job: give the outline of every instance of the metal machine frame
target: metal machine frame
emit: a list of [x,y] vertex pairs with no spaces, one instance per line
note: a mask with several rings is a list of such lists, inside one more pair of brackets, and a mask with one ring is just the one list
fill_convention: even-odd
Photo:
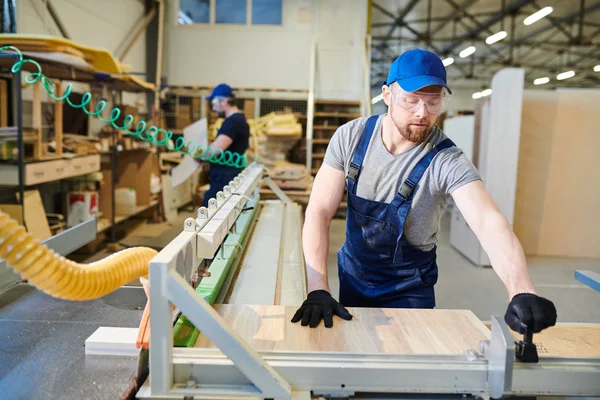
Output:
[[[151,308],[150,375],[136,395],[140,399],[189,398],[201,399],[234,398],[290,398],[299,392],[346,397],[362,392],[384,393],[401,395],[418,394],[472,395],[484,398],[499,398],[510,395],[600,396],[600,358],[542,358],[536,363],[516,362],[514,338],[501,317],[493,315],[490,340],[481,342],[480,349],[472,349],[459,356],[271,351],[256,351],[230,328],[224,320],[188,283],[189,274],[205,259],[211,259],[259,183],[264,170],[259,164],[252,164],[214,199],[210,200],[208,209],[200,208],[197,219],[186,219],[184,231],[157,255],[150,263],[150,302]],[[173,348],[172,304],[180,309],[192,322],[219,349],[199,348]]]

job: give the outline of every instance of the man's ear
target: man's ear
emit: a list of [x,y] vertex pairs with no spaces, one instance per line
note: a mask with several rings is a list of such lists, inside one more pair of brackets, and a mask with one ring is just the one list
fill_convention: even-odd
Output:
[[391,104],[392,99],[391,98],[391,91],[389,86],[384,85],[382,88],[383,99],[386,105],[389,107]]

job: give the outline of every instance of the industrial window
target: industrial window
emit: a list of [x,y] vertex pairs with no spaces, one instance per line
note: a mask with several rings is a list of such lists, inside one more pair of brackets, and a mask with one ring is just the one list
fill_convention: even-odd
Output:
[[233,24],[246,24],[246,20],[247,0],[216,0],[216,23]]
[[181,24],[206,23],[210,23],[210,0],[180,0],[180,9],[178,15],[178,22]]
[[282,0],[252,0],[252,24],[261,25],[282,25]]
[[[282,0],[252,0],[251,10],[249,10],[249,0],[180,0],[180,5],[178,16],[178,24],[238,24],[245,25],[249,23],[253,25],[282,25]],[[214,10],[210,9],[214,6]],[[251,21],[247,20],[251,17]]]

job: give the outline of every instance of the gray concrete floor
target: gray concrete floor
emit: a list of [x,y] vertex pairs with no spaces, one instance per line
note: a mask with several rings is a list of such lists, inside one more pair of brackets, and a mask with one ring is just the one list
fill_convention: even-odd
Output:
[[[450,220],[447,213],[441,223],[438,247],[438,258],[439,278],[436,287],[436,302],[438,308],[453,309],[471,309],[482,321],[489,321],[492,314],[503,316],[509,301],[504,286],[492,268],[477,267],[449,245],[449,226]],[[575,280],[573,275],[577,269],[593,270],[600,273],[600,260],[557,258],[529,257],[527,261],[534,285],[538,294],[553,301],[557,309],[558,322],[600,323],[600,294]],[[333,219],[330,229],[330,249],[328,259],[328,274],[331,289],[336,298],[339,288],[336,253],[345,240],[345,219]]]

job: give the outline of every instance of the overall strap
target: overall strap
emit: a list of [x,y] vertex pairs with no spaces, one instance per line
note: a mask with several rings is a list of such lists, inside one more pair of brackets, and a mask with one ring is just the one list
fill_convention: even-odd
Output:
[[356,190],[356,184],[362,165],[365,156],[377,122],[379,115],[374,115],[368,118],[352,160],[350,164],[347,179],[348,190],[354,194]]
[[422,177],[436,155],[443,150],[456,145],[448,138],[438,144],[423,157],[417,164],[411,172],[409,176],[401,185],[398,192],[391,203],[393,205],[397,207],[401,205],[412,196],[415,187]]

